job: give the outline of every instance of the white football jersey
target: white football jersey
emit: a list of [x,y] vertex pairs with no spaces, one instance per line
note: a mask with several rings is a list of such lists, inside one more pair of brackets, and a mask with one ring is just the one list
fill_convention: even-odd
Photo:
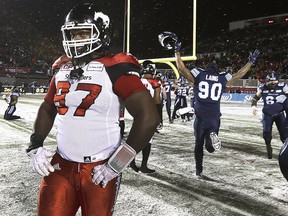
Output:
[[[155,90],[154,91],[153,87],[149,81],[145,78],[141,78],[141,80],[144,85],[148,90],[149,91],[152,98],[154,98]],[[153,142],[153,137],[152,137],[149,142],[150,143],[152,144]]]
[[145,87],[149,90],[150,94],[152,97],[153,99],[155,91],[154,90],[150,82],[145,78],[141,78],[141,80]]
[[54,76],[51,81],[49,89],[45,97],[45,102],[57,108],[58,114],[55,123],[57,127],[57,152],[65,159],[77,162],[87,162],[87,163],[99,161],[109,158],[120,144],[121,140],[119,123],[120,109],[120,99],[125,100],[132,94],[146,89],[139,80],[140,66],[138,60],[129,53],[120,53],[114,55],[106,56],[92,61],[82,68],[83,72],[78,79],[72,79],[70,75],[73,68],[72,63],[66,58],[61,62],[61,58],[57,63],[54,69],[58,71]]
[[96,62],[91,62],[83,68],[84,73],[82,77],[79,81],[75,80],[71,80],[69,76],[71,68],[67,64],[59,70],[55,77],[55,84],[58,92],[54,98],[54,103],[58,109],[57,134],[57,145],[59,154],[65,159],[80,162],[88,162],[102,160],[108,158],[110,155],[120,143],[120,129],[118,123],[120,112],[120,103],[117,95],[112,90],[112,84],[103,64]]

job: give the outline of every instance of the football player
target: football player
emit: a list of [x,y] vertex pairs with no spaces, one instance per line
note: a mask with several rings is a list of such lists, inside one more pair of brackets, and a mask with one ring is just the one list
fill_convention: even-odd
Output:
[[[151,61],[149,60],[145,60],[142,64],[142,78],[141,80],[145,87],[149,90],[150,94],[154,100],[155,103],[158,111],[159,117],[160,117],[159,111],[160,113],[160,107],[162,113],[161,100],[160,96],[161,92],[161,82],[158,81],[160,80],[153,78],[156,74],[156,68],[155,64]],[[140,168],[136,165],[135,159],[131,162],[130,166],[133,170],[137,172],[139,171],[143,173],[153,173],[156,171],[147,167],[147,165],[151,150],[152,138],[142,151],[142,160]]]
[[16,110],[16,104],[18,103],[18,99],[20,95],[19,92],[19,90],[17,86],[13,86],[10,91],[10,92],[6,98],[6,95],[3,95],[3,99],[4,99],[7,104],[8,102],[8,106],[4,114],[4,119],[9,120],[11,120],[20,119],[21,117],[17,115],[14,115],[14,114]]
[[278,107],[283,105],[278,102],[281,96],[285,96],[288,92],[288,86],[284,82],[280,82],[276,73],[273,70],[271,73],[266,75],[266,82],[262,84],[258,87],[257,92],[254,96],[252,100],[252,104],[251,105],[253,109],[252,111],[255,116],[257,113],[257,101],[261,98],[263,99],[262,120],[263,132],[263,136],[266,146],[268,159],[272,159],[273,156],[272,151],[271,143],[272,137],[272,128],[275,121],[278,131],[280,135],[280,140],[284,143],[287,137],[287,132],[285,126],[286,125],[285,120],[285,113],[281,110],[278,111]]
[[[187,121],[185,119],[186,115],[188,119],[190,118],[186,113],[184,114],[179,113],[178,110],[181,109],[186,108],[187,106],[187,100],[188,90],[188,86],[185,85],[186,80],[182,75],[180,78],[179,84],[175,89],[174,94],[176,95],[175,99],[173,112],[172,115],[172,122],[174,122],[176,115],[181,117],[182,122],[183,122]],[[179,115],[177,115],[178,113]]]
[[[122,172],[142,149],[147,145],[160,121],[154,101],[140,79],[140,65],[135,57],[128,53],[109,54],[108,49],[110,41],[110,18],[105,11],[110,5],[103,6],[85,3],[75,7],[69,12],[61,29],[63,36],[63,45],[66,55],[57,59],[52,70],[56,72],[51,81],[49,89],[39,109],[34,125],[34,132],[31,136],[27,153],[30,157],[33,170],[43,177],[39,190],[38,203],[38,216],[75,215],[80,207],[83,216],[99,215],[104,216],[112,215],[119,187]],[[119,121],[121,103],[134,118],[134,121],[126,141],[121,141]],[[42,145],[53,125],[57,114],[57,152],[47,149]]]
[[[196,164],[196,175],[200,177],[202,176],[203,166],[203,150],[204,144],[207,151],[211,153],[221,148],[221,143],[218,137],[218,134],[220,126],[220,116],[221,118],[220,105],[221,97],[226,85],[231,85],[235,80],[243,77],[255,62],[260,53],[257,49],[249,55],[247,64],[244,65],[237,73],[231,74],[225,71],[220,71],[215,60],[208,63],[205,69],[201,68],[194,68],[190,70],[187,68],[181,58],[180,52],[181,48],[181,42],[174,40],[174,43],[168,42],[174,48],[177,67],[179,71],[186,79],[194,84],[195,110],[194,130],[195,140],[195,147],[194,151]],[[171,37],[168,33],[167,37]]]
[[281,172],[287,181],[288,181],[288,138],[287,138],[284,143],[280,151],[278,159]]
[[173,81],[171,81],[168,77],[168,75],[164,75],[163,82],[163,86],[165,90],[166,94],[166,98],[165,103],[166,111],[169,119],[169,123],[173,123],[171,115],[171,91],[173,86],[174,88],[174,84]]

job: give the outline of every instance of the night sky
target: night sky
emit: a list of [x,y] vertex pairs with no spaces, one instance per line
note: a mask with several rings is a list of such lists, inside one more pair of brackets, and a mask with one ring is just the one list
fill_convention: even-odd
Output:
[[[157,39],[158,34],[163,31],[170,31],[175,32],[184,43],[190,43],[192,28],[192,0],[147,0],[143,1],[137,0],[131,0],[131,52],[136,54],[141,57],[142,53],[149,54],[153,57],[155,49],[161,49]],[[222,31],[228,29],[228,22],[235,21],[279,14],[288,13],[288,0],[282,0],[266,1],[260,0],[197,0],[197,34],[198,40],[210,36],[217,34]],[[55,43],[61,44],[62,37],[60,33],[60,29],[66,15],[73,6],[84,1],[74,0],[51,1],[43,0],[34,1],[30,0],[1,0],[0,5],[0,16],[7,16],[12,19],[21,19],[34,28],[39,34],[47,36]],[[104,0],[109,3],[110,17],[113,23],[113,32],[116,37],[113,45],[115,50],[122,51],[124,10],[125,6],[124,0]]]

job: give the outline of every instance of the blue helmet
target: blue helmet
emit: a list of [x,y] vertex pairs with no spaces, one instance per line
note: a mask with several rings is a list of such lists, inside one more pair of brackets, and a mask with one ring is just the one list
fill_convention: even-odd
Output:
[[278,76],[274,71],[271,73],[266,75],[266,81],[274,81],[278,80]]
[[277,74],[273,71],[274,72],[270,72],[272,73],[266,75],[265,80],[266,78],[266,84],[268,88],[274,88],[278,85],[279,79]]

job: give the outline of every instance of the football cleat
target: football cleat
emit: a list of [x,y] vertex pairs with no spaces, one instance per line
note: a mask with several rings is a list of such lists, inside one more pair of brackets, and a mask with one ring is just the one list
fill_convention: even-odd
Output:
[[135,163],[131,163],[129,166],[130,168],[136,172],[139,172],[139,168],[137,167]]
[[215,132],[211,132],[210,134],[210,138],[212,143],[213,148],[216,150],[220,150],[221,148],[221,142],[216,133]]
[[161,123],[157,126],[157,130],[159,130],[163,129],[163,123]]
[[147,167],[140,167],[139,171],[142,173],[145,173],[150,174],[155,172],[155,170],[150,169]]

